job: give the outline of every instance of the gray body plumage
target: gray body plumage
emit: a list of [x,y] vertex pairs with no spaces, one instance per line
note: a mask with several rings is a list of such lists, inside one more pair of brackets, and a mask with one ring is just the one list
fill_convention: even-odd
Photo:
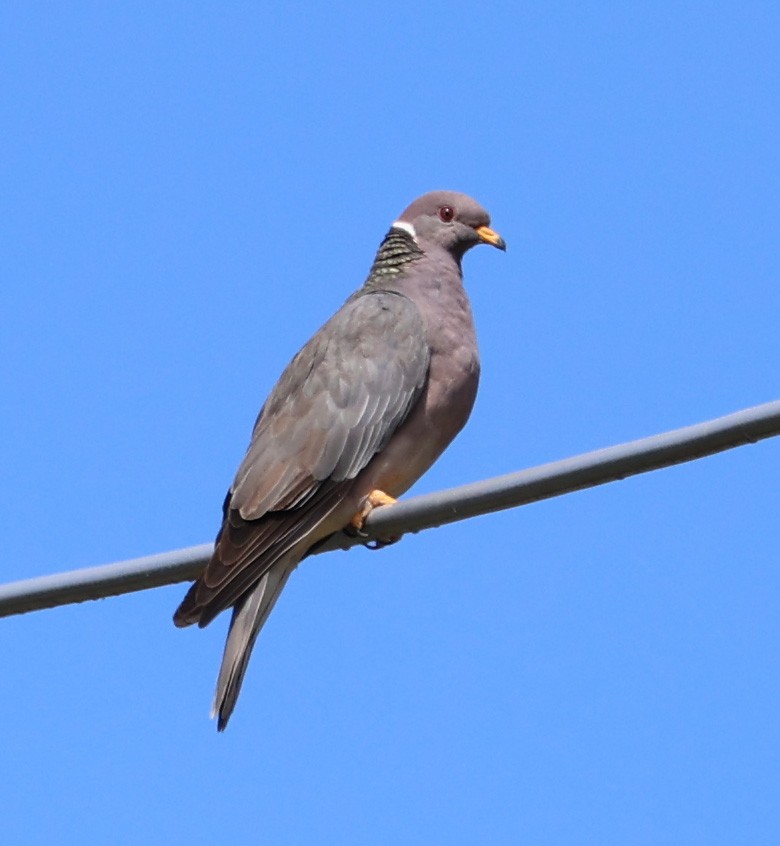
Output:
[[[210,564],[191,588],[173,618],[177,625],[207,624],[222,610],[234,606],[214,702],[219,730],[224,728],[234,708],[253,643],[292,571],[313,546],[347,526],[375,489],[398,498],[428,469],[464,425],[474,403],[479,375],[479,360],[471,310],[462,282],[460,261],[465,250],[482,240],[503,248],[503,241],[488,227],[489,217],[472,199],[450,192],[435,192],[418,199],[388,232],[365,283],[296,355],[269,396],[255,424],[250,445],[225,501],[223,520]],[[454,209],[455,220],[443,220]]]

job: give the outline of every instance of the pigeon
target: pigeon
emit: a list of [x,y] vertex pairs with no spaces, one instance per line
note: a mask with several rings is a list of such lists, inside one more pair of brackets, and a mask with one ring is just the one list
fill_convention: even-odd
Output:
[[417,198],[392,225],[380,246],[366,281],[293,358],[259,412],[246,454],[223,504],[223,518],[211,559],[174,614],[175,626],[207,625],[226,608],[233,608],[212,710],[219,731],[224,730],[234,710],[254,642],[298,562],[338,531],[360,532],[371,509],[394,503],[437,459],[468,420],[476,395],[481,366],[471,308],[463,283],[461,264],[465,252],[478,243],[506,249],[505,241],[490,226],[490,216],[473,198],[452,191],[434,191]]

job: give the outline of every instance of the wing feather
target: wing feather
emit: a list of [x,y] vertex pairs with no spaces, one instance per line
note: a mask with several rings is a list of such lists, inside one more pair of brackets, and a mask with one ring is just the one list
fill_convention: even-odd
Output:
[[[408,298],[390,292],[377,292],[352,298],[295,357],[270,396],[255,427],[252,441],[232,487],[231,507],[239,509],[244,520],[257,519],[276,508],[295,490],[298,496],[308,483],[312,488],[329,478],[339,481],[355,477],[407,415],[410,405],[424,387],[430,357],[423,324],[416,307]],[[272,471],[281,463],[285,467],[282,476]]]
[[339,503],[358,474],[385,445],[407,416],[426,384],[430,356],[423,321],[413,301],[397,293],[378,291],[355,294],[292,360],[266,402],[256,422],[249,447],[226,500],[225,514],[212,559],[200,579],[194,583],[174,617],[180,626],[198,621],[202,626],[233,603],[293,547],[314,531]]

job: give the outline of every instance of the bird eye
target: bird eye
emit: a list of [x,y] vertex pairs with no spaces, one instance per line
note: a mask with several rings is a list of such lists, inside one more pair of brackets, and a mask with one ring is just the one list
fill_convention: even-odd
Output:
[[454,219],[455,213],[454,209],[449,206],[443,206],[438,209],[438,215],[441,220],[446,223],[450,222]]

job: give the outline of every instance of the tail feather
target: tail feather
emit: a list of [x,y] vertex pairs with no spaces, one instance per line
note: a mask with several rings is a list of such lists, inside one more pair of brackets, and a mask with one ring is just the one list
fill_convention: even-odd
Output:
[[235,707],[249,659],[258,634],[273,608],[293,569],[287,561],[280,561],[266,572],[260,581],[235,604],[228,633],[217,683],[211,716],[216,717],[218,731],[224,730]]

